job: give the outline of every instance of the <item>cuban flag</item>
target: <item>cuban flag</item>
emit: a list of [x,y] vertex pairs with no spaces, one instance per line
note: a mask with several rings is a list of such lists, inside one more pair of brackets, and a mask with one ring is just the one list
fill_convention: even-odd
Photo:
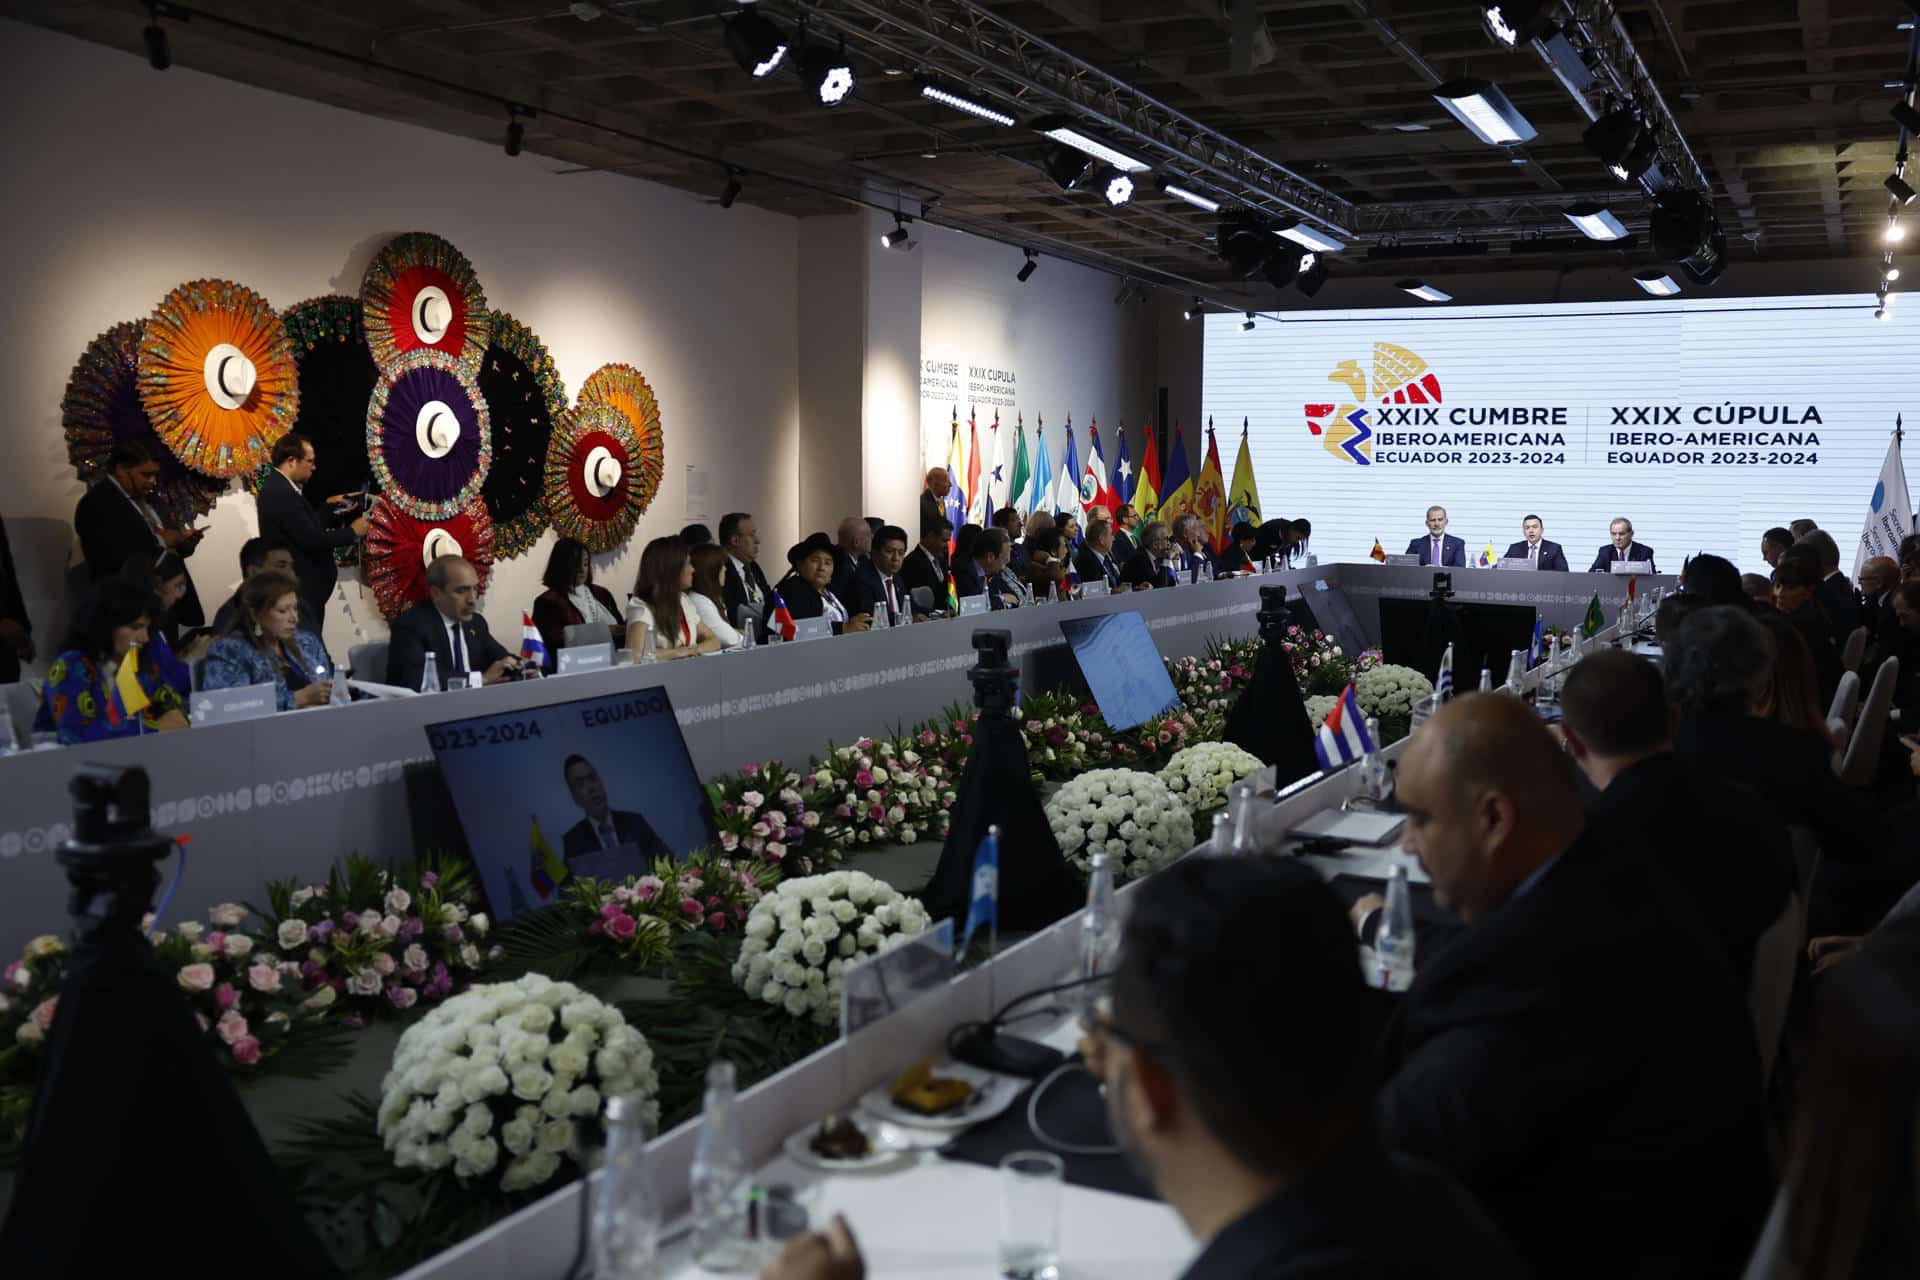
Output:
[[1354,685],[1349,682],[1338,701],[1329,712],[1316,737],[1315,748],[1323,770],[1331,771],[1374,750],[1375,746],[1367,732],[1364,716],[1358,706]]
[[1454,693],[1453,663],[1454,659],[1453,645],[1449,644],[1443,654],[1434,685],[1434,700],[1436,704],[1451,698]]
[[1547,654],[1544,621],[1543,617],[1537,615],[1528,657],[1528,667],[1535,666],[1546,660]]
[[797,634],[797,625],[781,595],[776,588],[773,593],[773,605],[770,617],[770,625],[781,637],[783,641],[792,642]]
[[548,652],[543,639],[531,616],[523,612],[523,626],[520,655],[523,661],[539,665],[543,669],[547,666]]
[[973,865],[971,899],[956,955],[964,955],[977,928],[984,925],[992,934],[997,928],[998,844],[998,827],[992,825],[978,847]]

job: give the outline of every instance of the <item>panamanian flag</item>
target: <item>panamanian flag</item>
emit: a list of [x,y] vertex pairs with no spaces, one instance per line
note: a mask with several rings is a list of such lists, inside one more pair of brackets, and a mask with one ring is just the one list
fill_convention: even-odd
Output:
[[1359,758],[1376,748],[1368,734],[1363,713],[1359,709],[1354,685],[1349,683],[1319,729],[1314,746],[1323,769],[1330,771]]

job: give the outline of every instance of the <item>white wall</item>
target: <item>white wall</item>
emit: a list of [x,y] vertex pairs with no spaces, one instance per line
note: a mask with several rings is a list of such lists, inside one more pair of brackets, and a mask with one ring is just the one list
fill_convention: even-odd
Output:
[[[11,122],[0,182],[7,194],[0,215],[0,439],[5,441],[0,498],[43,658],[63,629],[60,578],[72,547],[71,513],[83,490],[66,461],[58,407],[69,372],[88,340],[117,322],[145,316],[172,286],[207,275],[230,278],[260,291],[278,308],[326,292],[357,293],[369,258],[393,233],[426,229],[447,237],[473,261],[491,305],[511,312],[547,341],[570,393],[602,362],[627,361],[645,372],[661,402],[668,454],[662,489],[624,553],[601,566],[600,577],[619,593],[629,586],[645,541],[681,527],[689,464],[710,470],[712,516],[737,508],[755,511],[769,547],[785,547],[798,531],[797,221],[739,205],[725,213],[685,193],[609,174],[552,175],[553,162],[235,84],[179,68],[156,74],[139,58],[13,22],[0,21],[10,71],[0,84],[0,117]],[[192,569],[210,609],[237,579],[237,548],[255,529],[253,501],[236,489],[220,501]],[[494,632],[514,637],[538,587],[550,535],[533,553],[497,568],[486,611]],[[329,618],[329,641],[337,656],[349,636],[343,619]],[[357,608],[376,619],[370,596]]]
[[[1156,307],[1130,302],[1121,307],[1112,300],[1121,283],[1115,276],[1043,256],[1036,271],[1024,285],[1015,278],[1023,255],[1006,245],[914,223],[922,260],[921,349],[924,355],[968,356],[1018,372],[1017,410],[1024,416],[1031,444],[1036,415],[1044,416],[1050,454],[1057,475],[1064,449],[1063,426],[1071,414],[1082,464],[1086,461],[1088,420],[1097,416],[1106,462],[1114,462],[1114,433],[1123,418],[1128,429],[1130,455],[1137,464],[1143,443],[1142,423],[1154,409],[1158,374]],[[946,461],[950,404],[929,399],[922,404],[922,469]],[[992,410],[982,407],[978,417],[984,447]],[[1014,409],[1001,409],[1003,430],[1013,428]],[[963,397],[958,407],[964,434],[969,407]]]

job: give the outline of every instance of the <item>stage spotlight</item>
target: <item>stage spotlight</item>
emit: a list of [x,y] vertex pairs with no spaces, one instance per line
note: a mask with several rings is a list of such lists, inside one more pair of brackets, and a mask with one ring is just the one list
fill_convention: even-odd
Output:
[[1912,204],[1918,193],[1898,175],[1890,175],[1885,181],[1884,185],[1889,192],[1902,207]]
[[844,38],[835,51],[819,44],[805,50],[801,59],[801,76],[821,105],[830,107],[837,105],[848,97],[855,86],[855,74],[846,56]]
[[1147,171],[1151,166],[1138,158],[1116,148],[1083,128],[1069,116],[1056,114],[1042,117],[1034,121],[1032,127],[1044,135],[1129,174]]
[[1174,183],[1162,181],[1159,188],[1162,193],[1209,213],[1217,213],[1220,206],[1218,201]]
[[1890,111],[1890,116],[1910,134],[1920,136],[1920,113],[1903,99],[1896,102]]
[[1309,253],[1302,256],[1300,270],[1295,282],[1296,287],[1304,296],[1311,298],[1318,294],[1328,278],[1329,272],[1323,257],[1314,253]]
[[1398,281],[1395,286],[1417,298],[1430,302],[1445,302],[1451,300],[1451,295],[1416,279]]
[[735,174],[729,171],[726,183],[718,201],[720,207],[724,209],[730,209],[742,190],[742,185]]
[[1011,128],[1016,122],[1013,116],[963,96],[933,82],[922,80],[919,85],[922,98],[962,111],[984,121]]
[[909,250],[913,247],[913,242],[903,220],[897,219],[895,228],[891,231],[883,234],[881,238],[883,246],[889,249]]
[[1483,4],[1483,22],[1489,36],[1497,45],[1507,49],[1513,49],[1543,36],[1551,29],[1554,0],[1504,0],[1504,2]]
[[1874,313],[1874,319],[1881,321],[1885,321],[1888,317],[1888,312],[1884,305],[1877,308]]
[[1896,244],[1902,242],[1905,236],[1905,228],[1898,222],[1897,218],[1891,218],[1883,237],[1885,242],[1889,244]]
[[171,64],[170,48],[166,31],[158,24],[159,12],[158,6],[149,6],[152,21],[142,32],[150,67],[157,71],[167,70]]
[[1092,160],[1081,151],[1063,144],[1054,143],[1047,148],[1041,158],[1041,169],[1064,191],[1076,191],[1085,180],[1093,165]]
[[1127,204],[1132,198],[1134,191],[1133,179],[1123,172],[1115,170],[1107,174],[1103,189],[1107,202],[1112,206],[1118,207]]
[[1203,304],[1201,299],[1196,296],[1190,302],[1183,312],[1183,319],[1190,321],[1199,315],[1203,314]]
[[1292,284],[1300,269],[1303,259],[1312,255],[1304,255],[1289,247],[1275,246],[1263,265],[1261,273],[1267,282],[1277,289],[1283,289]]
[[1634,278],[1637,285],[1649,295],[1661,297],[1675,296],[1681,292],[1679,284],[1666,273],[1655,267],[1635,273]]
[[1607,241],[1622,239],[1628,234],[1626,228],[1610,210],[1598,204],[1584,203],[1570,206],[1563,210],[1564,216],[1589,239]]
[[1512,145],[1526,142],[1537,136],[1537,130],[1497,86],[1481,80],[1463,79],[1447,82],[1435,88],[1433,97],[1481,140],[1491,145]]
[[1627,171],[1628,160],[1645,131],[1638,113],[1630,106],[1622,105],[1611,110],[1594,121],[1583,133],[1583,140],[1588,149],[1621,181],[1631,181],[1634,176]]
[[1037,256],[1031,248],[1023,250],[1025,260],[1015,275],[1018,282],[1024,283],[1032,276],[1037,269]]
[[1900,269],[1896,266],[1889,265],[1885,270],[1883,276],[1884,282],[1889,284],[1898,280],[1901,274]]
[[1256,327],[1254,313],[1248,312],[1240,327],[1242,332],[1252,332]]
[[1676,262],[1693,256],[1706,241],[1711,232],[1712,208],[1699,193],[1684,188],[1661,193],[1656,199],[1650,217],[1649,230],[1652,246],[1661,259]]
[[726,43],[738,65],[756,78],[764,78],[778,67],[788,51],[789,45],[777,26],[758,11],[757,7],[746,7],[725,24]]
[[1697,284],[1707,286],[1714,284],[1724,272],[1726,261],[1726,242],[1723,230],[1715,218],[1708,239],[1695,254],[1679,264],[1684,272]]
[[1218,225],[1216,242],[1218,255],[1236,276],[1243,279],[1251,278],[1261,270],[1273,250],[1271,239],[1261,218],[1250,211],[1243,210],[1222,216]]

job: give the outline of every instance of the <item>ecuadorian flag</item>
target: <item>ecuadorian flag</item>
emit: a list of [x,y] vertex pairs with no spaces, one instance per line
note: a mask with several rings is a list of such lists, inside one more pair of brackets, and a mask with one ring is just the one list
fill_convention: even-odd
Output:
[[530,883],[541,900],[551,897],[559,883],[568,877],[568,868],[543,835],[536,817],[532,821],[530,844]]

